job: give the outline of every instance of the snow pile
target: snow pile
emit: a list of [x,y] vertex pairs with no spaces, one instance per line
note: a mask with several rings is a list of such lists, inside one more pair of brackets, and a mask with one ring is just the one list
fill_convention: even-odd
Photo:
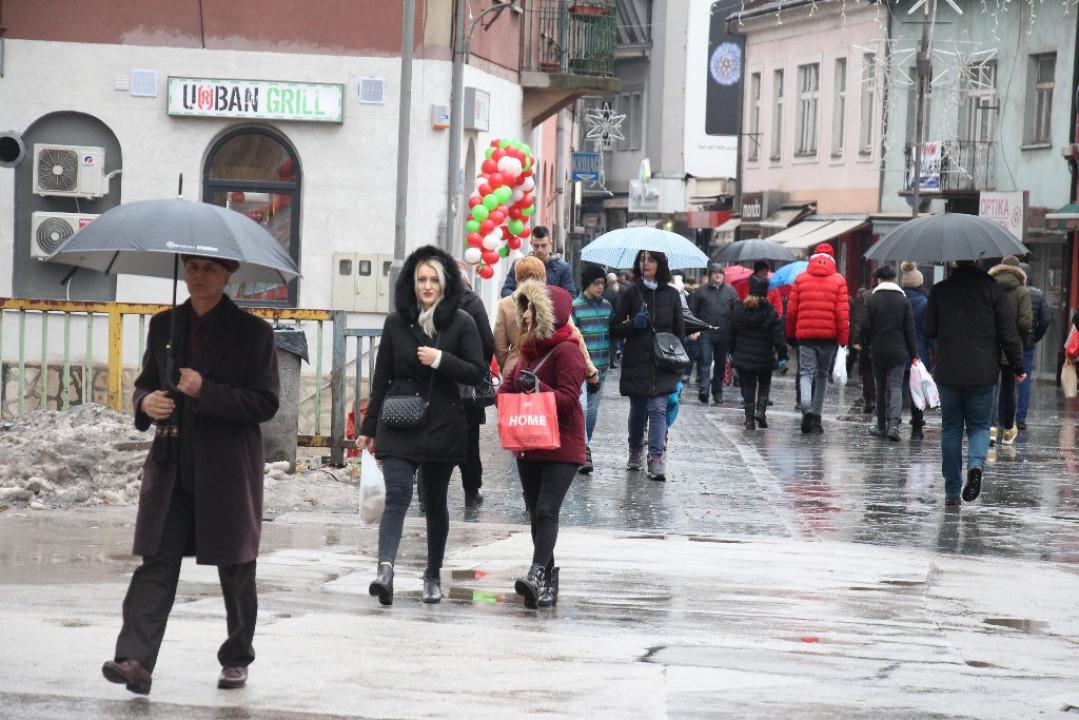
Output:
[[38,411],[21,416],[0,425],[0,503],[28,504],[32,507],[114,504],[121,505],[136,501],[139,490],[139,476],[153,432],[137,432],[130,416],[98,405],[84,404],[62,411]]

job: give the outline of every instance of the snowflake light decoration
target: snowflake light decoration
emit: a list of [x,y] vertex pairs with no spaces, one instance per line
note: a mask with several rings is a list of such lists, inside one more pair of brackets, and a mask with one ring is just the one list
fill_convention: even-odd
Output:
[[740,48],[735,42],[723,42],[712,53],[709,63],[709,68],[712,78],[719,84],[725,86],[732,86],[737,84],[741,78],[742,53]]
[[604,102],[601,108],[597,110],[590,110],[585,113],[584,118],[588,128],[585,139],[594,141],[596,146],[597,150],[611,150],[615,140],[624,140],[626,136],[622,134],[621,127],[626,118],[625,114],[615,113],[608,102]]

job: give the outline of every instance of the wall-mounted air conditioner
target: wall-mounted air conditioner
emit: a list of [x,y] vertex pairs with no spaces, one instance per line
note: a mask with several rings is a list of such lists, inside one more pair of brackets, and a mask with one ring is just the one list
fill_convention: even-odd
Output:
[[85,198],[98,198],[108,194],[108,181],[104,174],[105,150],[99,147],[35,144],[33,173],[34,193],[40,195]]
[[32,223],[30,249],[31,257],[41,260],[47,259],[67,239],[98,216],[93,214],[34,212],[32,216]]

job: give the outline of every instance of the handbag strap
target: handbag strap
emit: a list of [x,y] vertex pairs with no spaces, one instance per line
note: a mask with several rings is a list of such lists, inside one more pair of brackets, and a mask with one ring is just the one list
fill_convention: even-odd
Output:
[[546,354],[535,367],[526,368],[535,374],[553,353],[557,346],[557,345],[550,350]]

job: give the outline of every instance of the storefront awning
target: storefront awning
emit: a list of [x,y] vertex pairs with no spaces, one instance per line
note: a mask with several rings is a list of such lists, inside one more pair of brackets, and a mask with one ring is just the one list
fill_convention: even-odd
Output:
[[801,215],[806,214],[807,210],[801,206],[796,208],[784,208],[777,211],[763,221],[759,223],[762,228],[771,229],[783,229],[787,228]]
[[769,241],[789,247],[791,243],[805,236],[831,224],[833,221],[823,220],[805,220],[767,238]]
[[805,221],[793,227],[797,228],[810,222],[821,223],[820,226],[785,243],[784,246],[791,250],[806,250],[818,244],[831,241],[843,235],[860,229],[868,224],[868,218],[856,219],[837,220],[827,221]]
[[730,218],[714,229],[713,233],[732,232],[736,230],[741,226],[742,222],[740,218]]
[[1062,231],[1066,232],[1075,230],[1079,230],[1079,204],[1068,204],[1056,211],[1045,215],[1045,226],[1046,230]]

